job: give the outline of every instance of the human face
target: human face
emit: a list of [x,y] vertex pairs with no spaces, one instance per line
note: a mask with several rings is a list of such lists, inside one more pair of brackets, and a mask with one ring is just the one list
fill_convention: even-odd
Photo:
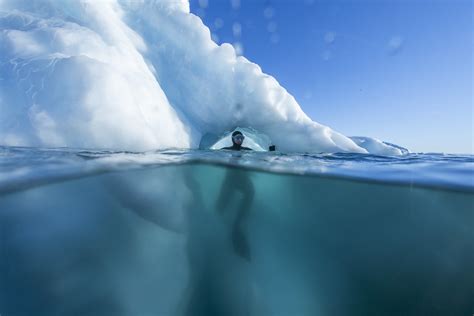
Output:
[[245,137],[242,135],[239,134],[234,136],[233,135],[232,139],[235,144],[240,145],[242,144]]

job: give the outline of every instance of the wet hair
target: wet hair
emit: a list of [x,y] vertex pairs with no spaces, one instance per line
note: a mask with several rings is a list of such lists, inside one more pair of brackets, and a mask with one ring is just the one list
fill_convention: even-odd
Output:
[[244,135],[239,131],[235,131],[232,133],[232,137],[236,136],[237,135]]

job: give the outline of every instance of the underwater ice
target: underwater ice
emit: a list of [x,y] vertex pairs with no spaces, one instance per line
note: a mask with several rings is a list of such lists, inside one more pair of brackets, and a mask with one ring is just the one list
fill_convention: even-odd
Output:
[[236,54],[231,44],[218,45],[212,41],[209,29],[203,24],[200,18],[190,13],[188,0],[156,0],[140,1],[118,0],[94,1],[2,0],[0,6],[0,144],[4,145],[141,150],[173,148],[198,148],[204,137],[215,140],[238,126],[250,127],[268,136],[279,150],[297,152],[350,152],[399,155],[404,149],[373,139],[352,139],[312,120],[304,113],[294,98],[272,77],[263,73],[259,66]]
[[[354,181],[331,177],[300,176],[199,163],[163,165],[159,168],[128,169],[121,167],[122,172],[102,173],[61,182],[44,172],[46,163],[62,168],[57,159],[70,159],[75,155],[57,151],[33,152],[29,149],[20,149],[10,165],[23,172],[25,161],[36,172],[38,168],[47,184],[5,193],[0,187],[0,314],[5,315],[111,315],[124,316],[147,315],[185,316],[340,315],[471,315],[474,310],[471,287],[474,283],[474,219],[472,186],[463,192],[439,188],[434,190],[411,183],[409,173],[405,173],[406,184]],[[405,164],[415,176],[426,171],[426,164],[439,162],[430,169],[437,174],[453,174],[460,166],[467,175],[469,165],[460,163],[461,157],[435,159],[411,157]],[[249,210],[244,230],[250,253],[248,261],[242,257],[231,237],[234,219],[243,205]],[[337,169],[337,153],[325,164]],[[386,169],[385,174],[399,173],[400,169]],[[213,156],[241,154],[221,151]],[[88,162],[96,163],[92,157],[100,153],[89,153]],[[40,166],[33,163],[36,159],[43,161]],[[385,160],[378,167],[390,165]],[[224,196],[229,203],[219,203]],[[36,181],[30,174],[28,183]],[[266,154],[248,153],[258,157]],[[388,160],[404,157],[384,157]]]

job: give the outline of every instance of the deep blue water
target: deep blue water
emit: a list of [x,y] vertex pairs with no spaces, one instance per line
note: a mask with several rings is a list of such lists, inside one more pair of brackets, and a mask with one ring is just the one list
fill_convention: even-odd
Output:
[[474,313],[474,157],[467,155],[418,154],[395,157],[353,154],[298,154],[198,151],[124,152],[0,147],[0,315],[365,315],[470,315]]

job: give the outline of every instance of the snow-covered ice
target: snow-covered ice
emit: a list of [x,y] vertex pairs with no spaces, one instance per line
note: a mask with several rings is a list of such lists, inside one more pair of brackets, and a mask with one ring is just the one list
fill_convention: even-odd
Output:
[[295,152],[350,152],[384,154],[400,154],[404,151],[374,139],[369,142],[347,137],[310,119],[302,110],[295,99],[272,77],[263,73],[259,66],[236,54],[234,47],[227,43],[219,45],[213,41],[209,30],[198,17],[190,13],[188,0],[153,0],[145,1],[111,0],[104,1],[2,0],[0,6],[0,145],[13,145],[56,147],[60,146],[103,149],[143,150],[173,148],[198,148],[203,136],[219,137],[239,126],[251,128],[269,137],[279,150]]

